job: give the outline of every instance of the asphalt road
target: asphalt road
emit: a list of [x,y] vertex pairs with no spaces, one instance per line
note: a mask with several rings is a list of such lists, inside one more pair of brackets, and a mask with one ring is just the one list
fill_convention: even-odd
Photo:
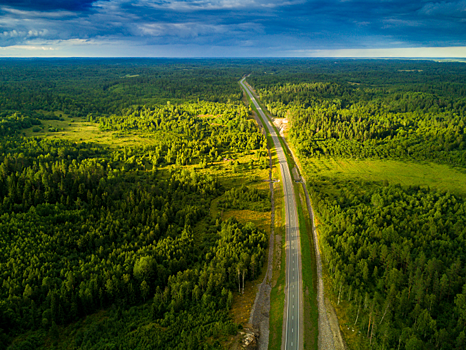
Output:
[[303,348],[302,339],[302,289],[301,258],[299,224],[293,181],[284,151],[277,135],[269,120],[264,113],[250,90],[244,83],[245,77],[240,82],[241,85],[248,94],[260,114],[268,129],[269,133],[272,137],[277,154],[282,175],[285,201],[286,217],[286,282],[285,293],[286,297],[284,315],[284,334],[282,348],[289,350],[299,350]]

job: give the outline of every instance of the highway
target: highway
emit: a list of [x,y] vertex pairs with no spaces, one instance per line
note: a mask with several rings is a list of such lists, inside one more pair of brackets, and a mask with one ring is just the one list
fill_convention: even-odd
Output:
[[283,321],[284,333],[282,349],[289,350],[299,350],[303,349],[302,338],[301,340],[303,330],[302,323],[303,318],[302,293],[301,254],[299,224],[293,181],[288,165],[286,157],[278,136],[270,121],[262,110],[248,86],[244,83],[245,77],[239,82],[243,88],[247,93],[259,112],[273,140],[277,154],[283,181],[283,187],[285,200],[286,222],[286,275],[285,298],[284,320]]

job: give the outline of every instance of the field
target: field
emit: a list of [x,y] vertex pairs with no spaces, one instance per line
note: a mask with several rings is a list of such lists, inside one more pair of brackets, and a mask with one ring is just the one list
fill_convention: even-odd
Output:
[[391,184],[400,184],[403,186],[427,186],[452,193],[466,194],[466,173],[464,169],[453,168],[446,165],[432,163],[410,162],[390,160],[358,160],[331,158],[308,158],[300,161],[305,165],[308,180],[311,182],[314,176],[321,176],[343,180],[361,179],[367,181],[387,181]]
[[76,142],[96,142],[110,147],[125,146],[141,146],[154,144],[157,141],[153,137],[140,132],[127,132],[123,133],[113,132],[102,132],[99,128],[99,124],[87,121],[83,118],[73,118],[57,110],[54,114],[64,120],[46,120],[42,121],[42,127],[33,127],[23,130],[25,136],[30,137],[34,136],[55,139],[65,139]]

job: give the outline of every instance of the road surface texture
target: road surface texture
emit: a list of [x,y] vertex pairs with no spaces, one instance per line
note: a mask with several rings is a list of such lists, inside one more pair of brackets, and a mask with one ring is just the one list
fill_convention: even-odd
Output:
[[282,176],[285,201],[286,217],[286,274],[284,324],[284,335],[282,342],[282,348],[286,350],[299,350],[303,349],[303,345],[302,341],[303,329],[302,322],[303,318],[302,295],[301,252],[300,246],[299,223],[293,182],[284,151],[280,142],[279,138],[271,124],[250,90],[246,85],[243,78],[240,83],[243,88],[247,93],[261,116],[273,140],[277,155]]

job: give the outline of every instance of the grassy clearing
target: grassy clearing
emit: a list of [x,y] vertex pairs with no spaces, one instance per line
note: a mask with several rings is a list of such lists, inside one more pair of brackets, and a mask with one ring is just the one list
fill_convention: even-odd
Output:
[[448,191],[452,193],[466,194],[466,171],[463,169],[458,169],[443,165],[432,163],[406,162],[391,160],[360,160],[329,158],[309,158],[302,161],[305,167],[306,174],[309,181],[315,176],[323,176],[343,180],[349,180],[360,179],[368,181],[387,181],[392,184],[399,184],[407,186],[412,185],[423,185],[438,189],[442,191]]
[[251,222],[255,224],[255,226],[265,231],[270,235],[270,212],[258,212],[250,210],[229,210],[224,212],[221,219],[225,220],[231,217],[235,217],[239,222],[244,224],[248,222]]
[[302,263],[302,273],[304,300],[304,349],[317,349],[318,343],[318,317],[317,294],[317,276],[314,243],[312,233],[312,225],[310,221],[309,215],[305,214],[307,207],[304,192],[300,184],[295,184],[296,193],[298,194],[297,199],[298,211],[300,230],[301,255]]
[[138,131],[121,133],[117,132],[100,131],[98,123],[89,122],[82,118],[72,118],[58,110],[54,115],[61,116],[63,120],[43,120],[39,132],[34,132],[35,127],[22,130],[26,137],[30,137],[34,136],[52,139],[66,139],[75,142],[93,142],[112,147],[131,146],[140,146],[157,144],[157,139],[153,134],[145,133]]

